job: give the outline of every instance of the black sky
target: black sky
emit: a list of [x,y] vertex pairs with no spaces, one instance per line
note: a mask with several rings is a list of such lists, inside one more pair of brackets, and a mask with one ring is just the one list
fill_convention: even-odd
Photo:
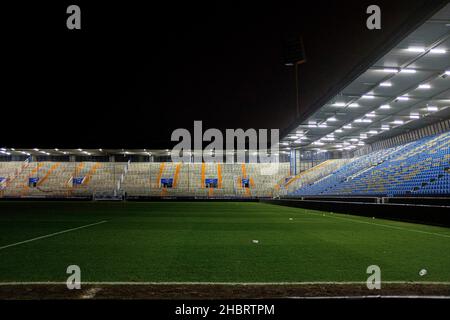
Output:
[[[2,147],[71,147],[162,148],[170,146],[170,134],[176,127],[192,128],[194,120],[203,120],[204,127],[229,128],[286,128],[295,118],[295,95],[292,69],[283,66],[283,37],[294,32],[303,35],[308,62],[300,67],[302,112],[306,110],[325,94],[334,88],[349,71],[363,61],[395,34],[402,24],[413,16],[427,15],[424,5],[430,12],[440,1],[411,0],[381,1],[268,1],[166,1],[162,2],[62,1],[52,3],[38,1],[17,3],[2,7],[2,87],[1,91]],[[69,31],[66,27],[66,9],[69,4],[79,4],[82,12],[82,31]],[[370,31],[365,26],[367,15],[365,11],[369,4],[378,4],[382,11],[382,30]]]

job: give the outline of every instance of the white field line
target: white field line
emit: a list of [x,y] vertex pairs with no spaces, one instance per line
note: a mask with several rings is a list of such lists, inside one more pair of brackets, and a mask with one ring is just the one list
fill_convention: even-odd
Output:
[[[160,286],[169,285],[217,285],[240,286],[249,286],[292,285],[355,285],[357,284],[364,285],[367,283],[363,281],[321,281],[313,282],[309,281],[301,282],[137,282],[123,281],[109,282],[107,281],[103,282],[87,281],[85,282],[81,282],[81,285],[134,285],[138,286],[151,285],[162,285]],[[422,285],[450,285],[450,281],[445,281],[441,282],[437,281],[382,281],[382,284],[399,284]],[[38,285],[66,285],[66,282],[40,281],[34,282],[0,282],[0,286]]]
[[[406,228],[397,226],[387,225],[377,223],[362,221],[354,219],[342,217],[335,214],[330,214],[328,213],[324,215],[327,217],[332,217],[338,219],[345,220],[357,223],[372,225],[389,228],[405,231],[420,233],[424,234],[450,238],[450,235],[443,234],[439,233],[430,232],[419,230]],[[308,213],[320,216],[322,214],[310,212]]]
[[74,228],[68,229],[54,233],[34,238],[15,243],[6,245],[5,246],[1,246],[0,249],[1,250],[11,247],[39,240],[47,238],[77,230],[105,223],[108,222],[105,220],[103,221],[102,221],[86,225]]
[[418,295],[403,295],[405,296],[399,295],[367,295],[353,296],[349,295],[347,296],[326,296],[308,297],[304,297],[300,296],[284,297],[287,299],[313,300],[327,300],[334,299],[332,300],[338,299],[336,300],[343,299],[446,299],[450,299],[450,296],[446,296],[438,295],[440,296],[432,295],[426,295],[422,296]]

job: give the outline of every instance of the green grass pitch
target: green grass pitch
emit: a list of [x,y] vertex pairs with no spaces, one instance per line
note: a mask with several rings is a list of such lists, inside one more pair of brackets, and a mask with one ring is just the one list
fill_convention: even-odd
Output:
[[[144,203],[122,202],[118,203],[100,202],[0,202],[0,282],[66,281],[66,267],[75,264],[81,267],[82,281],[109,282],[271,282],[367,281],[366,268],[370,265],[380,265],[383,281],[427,281],[450,282],[450,229],[437,227],[352,216],[258,203],[220,202],[156,202]],[[11,246],[9,245],[106,220],[107,222],[58,234]],[[425,268],[429,273],[420,277],[419,270]]]

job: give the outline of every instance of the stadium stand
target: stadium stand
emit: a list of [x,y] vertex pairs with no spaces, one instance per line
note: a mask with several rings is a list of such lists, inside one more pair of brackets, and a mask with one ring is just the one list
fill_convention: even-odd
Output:
[[[450,195],[450,131],[442,134],[430,136],[399,146],[370,153],[366,155],[354,158],[349,162],[325,177],[302,185],[290,194],[294,196],[321,195],[344,196],[349,195],[362,196],[407,196],[418,195],[425,196]],[[315,167],[312,171],[316,171],[319,167]]]

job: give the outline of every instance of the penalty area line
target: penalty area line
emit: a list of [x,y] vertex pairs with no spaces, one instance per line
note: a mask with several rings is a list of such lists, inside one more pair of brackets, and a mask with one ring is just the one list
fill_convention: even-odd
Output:
[[64,230],[50,234],[41,236],[34,238],[10,244],[3,246],[0,247],[0,251],[1,250],[12,247],[31,242],[55,236],[73,231],[79,230],[85,228],[91,227],[97,225],[102,224],[108,222],[105,220],[98,222],[74,228]]

